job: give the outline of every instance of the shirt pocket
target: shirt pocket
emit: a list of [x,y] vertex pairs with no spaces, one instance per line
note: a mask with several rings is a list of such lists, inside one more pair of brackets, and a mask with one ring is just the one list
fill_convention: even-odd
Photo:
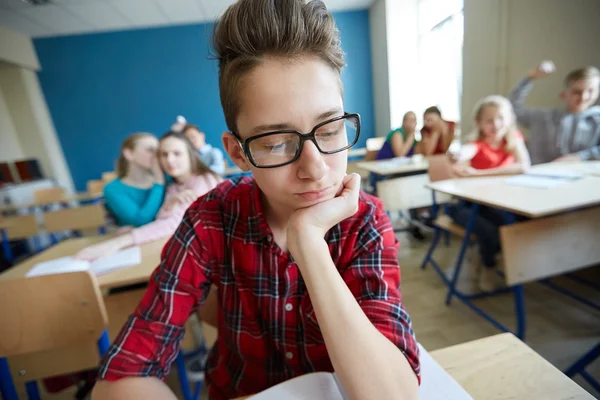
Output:
[[325,342],[322,335],[315,312],[309,297],[306,294],[301,301],[300,317],[302,322],[304,337],[307,347],[313,345],[323,345]]

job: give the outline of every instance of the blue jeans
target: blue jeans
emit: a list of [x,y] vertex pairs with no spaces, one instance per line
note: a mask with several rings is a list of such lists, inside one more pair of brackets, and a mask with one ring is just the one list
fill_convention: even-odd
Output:
[[[505,224],[503,212],[486,206],[480,206],[477,218],[473,227],[473,232],[476,236],[476,240],[479,246],[479,250],[483,265],[488,268],[492,268],[496,266],[496,254],[501,250],[500,245],[500,238],[499,227]],[[448,211],[454,222],[465,228],[471,215],[471,207],[469,203],[462,202],[457,205],[451,205]]]

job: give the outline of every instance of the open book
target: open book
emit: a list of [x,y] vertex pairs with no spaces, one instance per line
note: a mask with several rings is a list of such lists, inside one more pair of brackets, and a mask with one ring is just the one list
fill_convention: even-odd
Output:
[[[249,400],[346,400],[347,398],[335,374],[324,372],[317,372],[301,376],[279,384],[249,398]],[[431,357],[423,347],[419,345],[420,353],[422,383],[419,389],[419,399],[424,400],[473,400],[471,396],[437,363]]]
[[28,277],[61,273],[90,270],[96,275],[101,275],[117,269],[139,264],[141,263],[141,251],[139,246],[135,246],[101,258],[91,262],[81,260],[77,260],[72,257],[64,257],[36,264],[26,275]]

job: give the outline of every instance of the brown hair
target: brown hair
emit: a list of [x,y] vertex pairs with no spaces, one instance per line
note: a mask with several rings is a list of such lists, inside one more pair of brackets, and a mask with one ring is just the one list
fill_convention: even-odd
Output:
[[129,150],[134,151],[138,141],[144,138],[149,137],[155,138],[149,133],[140,132],[132,134],[125,139],[121,145],[120,154],[116,162],[115,168],[118,178],[123,178],[127,175],[129,168],[129,161],[125,158],[124,154],[124,150],[128,149]]
[[508,128],[507,132],[504,138],[506,142],[505,150],[513,154],[516,148],[517,132],[516,117],[511,102],[506,97],[499,95],[491,95],[479,100],[475,106],[473,112],[473,116],[476,126],[476,134],[478,139],[481,139],[483,135],[477,126],[484,110],[489,107],[493,107],[499,110],[508,120],[507,122]]
[[293,59],[306,54],[318,57],[339,74],[344,65],[344,54],[341,48],[339,32],[331,15],[322,1],[314,0],[307,2],[303,0],[239,0],[228,8],[215,25],[213,37],[213,48],[219,63],[219,85],[221,102],[227,125],[231,132],[236,132],[236,118],[240,108],[239,94],[243,78],[268,56]]
[[201,131],[197,125],[187,123],[183,128],[182,128],[180,132],[184,133],[189,129],[194,129],[198,131],[198,132],[202,132]]
[[424,111],[424,114],[436,114],[441,117],[441,112],[437,106],[433,106],[428,108]]
[[587,67],[580,68],[572,71],[568,73],[564,80],[564,84],[567,89],[571,84],[575,82],[583,79],[596,78],[600,77],[600,72],[597,67],[589,66],[585,66]]
[[161,143],[168,138],[175,138],[180,140],[184,142],[186,146],[187,152],[190,159],[190,163],[191,173],[196,176],[206,174],[211,174],[218,178],[218,175],[214,172],[200,160],[194,147],[191,142],[183,132],[168,131],[160,138],[159,145],[159,149]]

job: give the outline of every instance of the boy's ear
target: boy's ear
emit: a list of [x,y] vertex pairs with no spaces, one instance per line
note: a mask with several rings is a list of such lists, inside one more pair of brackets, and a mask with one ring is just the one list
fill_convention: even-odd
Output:
[[222,139],[223,145],[226,151],[233,162],[238,167],[243,171],[250,171],[249,163],[246,158],[237,139],[231,133],[226,131],[222,135]]

